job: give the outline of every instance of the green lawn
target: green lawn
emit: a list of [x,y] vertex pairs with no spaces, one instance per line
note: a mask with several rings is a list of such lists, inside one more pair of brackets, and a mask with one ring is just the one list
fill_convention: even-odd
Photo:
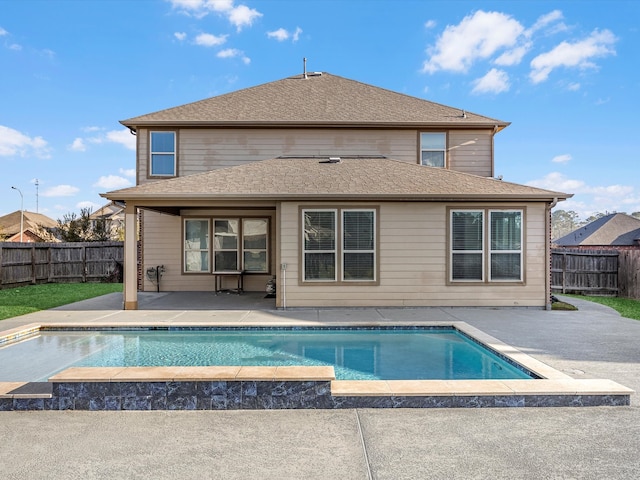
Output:
[[618,312],[624,317],[633,319],[640,320],[640,300],[614,297],[593,296],[569,295],[568,296],[601,304],[612,308]]
[[47,309],[115,292],[121,292],[123,287],[122,283],[91,283],[57,284],[32,285],[16,288],[0,290],[0,320],[25,314]]

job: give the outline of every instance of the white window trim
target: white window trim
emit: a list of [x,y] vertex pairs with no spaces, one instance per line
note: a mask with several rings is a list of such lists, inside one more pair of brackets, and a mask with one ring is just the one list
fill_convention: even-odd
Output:
[[[203,218],[189,217],[187,218],[183,218],[183,273],[188,274],[196,274],[209,273],[211,270],[211,264],[212,260],[211,255],[211,222],[209,218]],[[207,221],[207,235],[209,247],[205,248],[191,249],[186,249],[186,234],[187,230],[186,225],[190,221]],[[194,252],[202,252],[204,251],[208,252],[208,261],[207,270],[187,270],[187,253]]]
[[[489,212],[488,233],[490,238],[488,243],[489,259],[488,265],[489,275],[489,281],[493,283],[502,283],[523,282],[523,271],[524,267],[523,263],[524,237],[523,239],[524,229],[524,211],[520,209],[507,209],[503,210],[499,209],[490,209]],[[501,213],[520,213],[521,220],[520,237],[520,250],[493,250],[491,247],[491,215],[498,212]],[[493,253],[500,254],[512,254],[517,253],[520,257],[519,267],[520,275],[519,279],[493,279],[492,264],[493,266],[492,257]]]
[[[338,268],[337,262],[338,258],[338,240],[339,242],[337,227],[338,229],[338,209],[332,208],[314,208],[312,209],[303,209],[302,211],[301,220],[303,223],[301,231],[302,231],[301,245],[302,245],[302,276],[303,282],[308,283],[337,282]],[[307,212],[334,212],[334,230],[335,234],[334,245],[334,250],[305,250],[305,237],[304,239],[305,232],[304,219]],[[307,253],[334,253],[334,279],[306,279],[306,257]]]
[[[175,131],[159,130],[153,130],[149,132],[149,176],[154,177],[177,177],[177,135]],[[153,143],[152,139],[154,133],[169,133],[173,134],[173,138],[174,152],[157,152],[153,151]],[[173,173],[169,174],[155,173],[153,171],[153,155],[173,156]]]
[[[341,250],[341,280],[348,283],[361,282],[377,282],[377,257],[376,253],[377,247],[377,235],[376,228],[377,222],[376,213],[376,209],[354,208],[345,208],[341,210]],[[372,232],[373,236],[373,249],[369,250],[347,250],[344,245],[345,238],[344,234],[345,230],[344,225],[345,212],[373,212],[373,218]],[[344,264],[345,266],[345,253],[371,253],[373,256],[373,279],[345,279],[344,275],[345,271]]]
[[[449,276],[452,283],[472,283],[485,282],[485,264],[486,222],[486,213],[485,209],[471,209],[454,209],[450,210],[450,220],[449,224],[450,234],[449,257],[450,272]],[[482,250],[453,250],[453,219],[454,213],[458,213],[460,212],[470,213],[473,212],[480,212],[482,215],[482,229],[481,233],[482,243]],[[453,261],[454,253],[458,255],[461,254],[481,254],[481,263],[482,267],[481,272],[481,279],[453,279]]]
[[[447,132],[431,131],[420,131],[419,136],[420,143],[419,164],[426,167],[422,162],[422,157],[423,152],[443,152],[443,163],[442,167],[433,167],[436,168],[447,168]],[[422,141],[422,134],[440,134],[444,136],[444,147],[441,149],[423,148]]]
[[[269,237],[270,225],[269,218],[265,217],[240,217],[241,231],[240,239],[241,251],[242,258],[239,260],[242,266],[242,270],[251,273],[264,274],[268,274],[269,270],[269,245],[270,247]],[[266,237],[265,248],[245,248],[245,222],[254,220],[264,220],[266,223],[266,231],[265,233]],[[245,270],[245,252],[262,252],[265,251],[265,270]]]

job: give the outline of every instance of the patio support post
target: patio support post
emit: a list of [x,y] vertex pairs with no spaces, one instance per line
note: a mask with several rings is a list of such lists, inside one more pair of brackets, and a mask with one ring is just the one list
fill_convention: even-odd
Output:
[[137,218],[136,211],[136,206],[127,202],[125,209],[125,235],[124,258],[124,310],[138,310],[137,289],[137,233],[136,222]]

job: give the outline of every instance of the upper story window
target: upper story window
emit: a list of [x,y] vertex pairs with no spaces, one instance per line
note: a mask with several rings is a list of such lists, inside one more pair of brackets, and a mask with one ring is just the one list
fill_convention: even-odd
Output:
[[421,162],[422,165],[437,167],[445,167],[446,151],[446,135],[444,132],[430,133],[423,133],[420,134],[420,140],[421,144],[420,148]]
[[169,131],[152,131],[150,134],[150,176],[176,176],[176,133]]

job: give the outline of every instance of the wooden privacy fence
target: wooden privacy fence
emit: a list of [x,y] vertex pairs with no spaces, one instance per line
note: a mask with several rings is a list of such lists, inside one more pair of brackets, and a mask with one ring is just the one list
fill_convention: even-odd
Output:
[[121,282],[124,251],[123,242],[84,242],[62,243],[23,243],[5,242],[0,244],[0,288],[14,287],[27,284],[48,283],[114,282]]
[[553,249],[551,259],[551,287],[553,292],[560,293],[575,293],[617,296],[619,292],[618,281],[618,261],[619,251],[613,250]]
[[622,297],[636,299],[640,299],[640,249],[621,250],[619,253],[619,270],[618,274],[619,282],[619,296]]

